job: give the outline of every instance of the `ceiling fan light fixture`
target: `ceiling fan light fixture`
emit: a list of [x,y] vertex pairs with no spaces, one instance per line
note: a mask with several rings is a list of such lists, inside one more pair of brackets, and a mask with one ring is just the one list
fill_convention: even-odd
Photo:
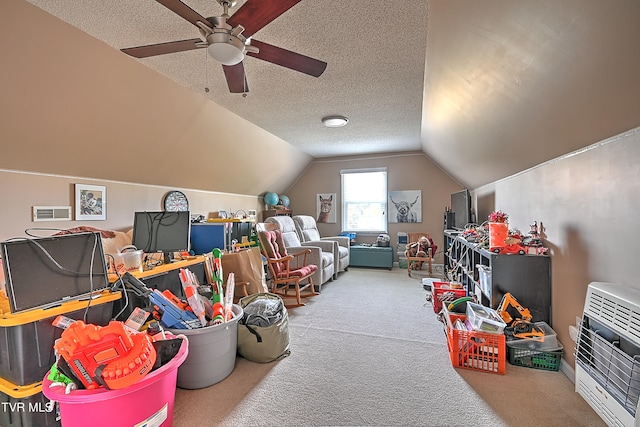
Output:
[[349,121],[350,120],[346,117],[342,116],[328,116],[321,119],[323,124],[327,127],[341,127],[346,125]]
[[234,36],[229,35],[225,33],[214,33],[207,36],[208,45],[207,50],[212,57],[221,64],[229,66],[239,64],[244,58],[244,44],[241,40]]

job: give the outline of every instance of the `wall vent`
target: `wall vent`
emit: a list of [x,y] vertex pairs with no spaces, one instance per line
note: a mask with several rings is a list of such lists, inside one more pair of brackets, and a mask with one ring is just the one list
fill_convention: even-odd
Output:
[[71,206],[33,206],[33,222],[44,221],[63,221],[72,219],[72,210]]

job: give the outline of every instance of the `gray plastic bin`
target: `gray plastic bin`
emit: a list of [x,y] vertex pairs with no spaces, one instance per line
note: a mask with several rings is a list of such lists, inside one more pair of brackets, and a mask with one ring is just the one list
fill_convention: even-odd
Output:
[[234,318],[227,323],[195,329],[168,329],[175,335],[185,335],[189,342],[189,353],[186,359],[178,369],[177,380],[177,387],[185,389],[198,389],[208,387],[221,381],[231,374],[235,367],[237,348],[237,328],[238,322],[243,316],[243,309],[235,303],[233,307]]

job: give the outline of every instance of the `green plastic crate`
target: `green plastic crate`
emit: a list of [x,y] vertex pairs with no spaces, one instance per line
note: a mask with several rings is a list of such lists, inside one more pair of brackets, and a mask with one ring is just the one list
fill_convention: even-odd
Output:
[[513,365],[527,367],[537,369],[553,371],[559,371],[561,361],[563,354],[563,349],[561,348],[557,350],[551,351],[530,350],[526,349],[512,347],[507,344],[507,351],[509,358],[509,363]]

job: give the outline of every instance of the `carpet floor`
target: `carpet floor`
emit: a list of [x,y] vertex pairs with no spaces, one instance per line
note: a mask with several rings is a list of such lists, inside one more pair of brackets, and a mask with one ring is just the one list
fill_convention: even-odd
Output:
[[573,383],[561,372],[539,370],[507,364],[506,375],[453,368],[450,361],[443,325],[438,319],[419,278],[409,278],[404,269],[387,270],[351,267],[336,280],[324,284],[320,295],[305,300],[306,306],[289,309],[290,356],[276,362],[260,364],[238,357],[233,372],[224,380],[212,386],[197,390],[177,389],[174,410],[174,427],[210,426],[542,426],[605,426],[604,422],[574,390]]

